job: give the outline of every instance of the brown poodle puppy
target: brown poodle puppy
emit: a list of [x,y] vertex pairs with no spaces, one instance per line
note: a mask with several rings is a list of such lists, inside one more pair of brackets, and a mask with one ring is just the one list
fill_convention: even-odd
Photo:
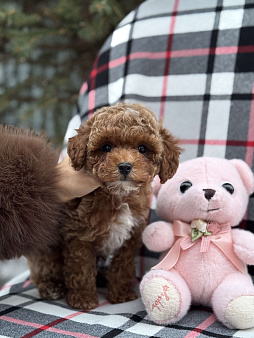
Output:
[[56,241],[59,236],[58,221],[62,216],[61,211],[62,207],[60,203],[56,192],[58,179],[56,167],[58,159],[58,155],[47,141],[45,137],[29,130],[24,130],[16,127],[0,125],[0,260],[9,259],[26,255],[36,255],[38,250],[47,251]]
[[[135,299],[136,295],[132,288],[132,282],[135,275],[134,258],[137,250],[141,245],[141,234],[147,222],[150,207],[151,183],[155,175],[159,175],[162,183],[174,175],[178,166],[180,150],[175,139],[160,125],[151,111],[139,104],[125,104],[121,103],[114,106],[101,108],[84,124],[77,131],[77,135],[69,139],[68,154],[75,170],[85,170],[92,173],[102,183],[100,187],[88,195],[67,204],[67,221],[63,228],[63,241],[62,254],[64,259],[63,272],[68,304],[72,307],[82,309],[91,309],[96,307],[98,303],[96,288],[97,262],[99,258],[111,257],[107,275],[108,285],[108,298],[110,302],[115,303],[125,302]],[[37,259],[32,263],[31,278],[38,287],[42,297],[47,298],[57,298],[63,295],[60,272],[61,268],[61,256],[58,262],[54,264],[55,272],[52,264],[48,267],[42,263],[44,258]],[[51,260],[46,258],[47,265]]]

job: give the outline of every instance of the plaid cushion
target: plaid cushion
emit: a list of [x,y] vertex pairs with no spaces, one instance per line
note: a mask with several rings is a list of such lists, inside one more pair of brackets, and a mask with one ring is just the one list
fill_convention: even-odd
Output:
[[[81,88],[78,104],[78,113],[82,120],[86,120],[94,111],[104,105],[114,104],[119,101],[139,102],[150,108],[164,124],[180,141],[185,150],[180,159],[185,160],[200,156],[211,156],[243,159],[253,168],[254,123],[254,1],[232,0],[216,1],[160,0],[162,1],[150,0],[145,2],[125,19],[105,43],[98,56],[88,79]],[[254,230],[254,212],[252,195],[246,228]]]
[[[237,158],[244,160],[254,170],[254,160],[253,156],[254,140],[254,0],[195,1],[181,0],[148,0],[127,16],[104,44],[94,64],[90,75],[81,88],[78,102],[76,119],[77,123],[87,120],[97,108],[123,101],[131,103],[138,102],[150,108],[163,123],[180,141],[181,145],[185,150],[181,156],[181,161],[201,156],[224,157],[228,159]],[[254,193],[250,198],[248,211],[240,226],[254,232]],[[250,272],[254,275],[254,269],[250,266]]]
[[[81,88],[76,114],[70,122],[65,139],[65,143],[82,121],[86,120],[101,106],[114,104],[119,101],[142,103],[152,110],[164,124],[180,141],[185,151],[181,156],[181,161],[201,156],[211,156],[244,159],[253,169],[254,124],[254,0],[212,0],[208,1],[192,0],[148,0],[124,19],[102,47],[87,80]],[[104,289],[99,290],[100,306],[92,311],[77,311],[68,307],[64,300],[56,301],[41,300],[37,291],[29,281],[29,272],[10,282],[0,292],[0,334],[4,337],[32,337],[36,335],[46,337],[152,337],[185,337],[189,338],[220,337],[254,337],[254,329],[242,331],[229,330],[217,321],[211,309],[192,307],[187,316],[174,325],[162,326],[152,323],[148,318],[140,298],[135,301],[123,304],[112,305],[107,303]],[[143,248],[137,260],[137,275],[139,280],[146,271],[157,262],[157,256]],[[254,195],[250,199],[249,210],[241,226],[254,232]],[[152,204],[151,221],[156,220],[155,203]],[[63,157],[66,153],[66,148],[62,152]]]
[[193,338],[197,337],[202,338],[212,337],[225,338],[229,337],[248,338],[254,338],[254,329],[248,330],[231,330],[225,327],[217,321],[210,308],[204,308],[192,307],[187,316],[176,324],[168,326],[162,326],[152,323],[147,316],[140,298],[134,301],[122,304],[113,305],[108,303],[105,297],[105,290],[99,288],[99,305],[96,309],[89,311],[80,311],[70,308],[64,300],[54,301],[41,300],[37,291],[28,279],[29,271],[13,280],[0,291],[0,337],[24,338],[28,338],[36,336],[41,337],[60,337],[97,338],[97,337],[110,338],[116,337],[137,338],[152,338],[156,337],[167,338],[171,337],[176,338]]

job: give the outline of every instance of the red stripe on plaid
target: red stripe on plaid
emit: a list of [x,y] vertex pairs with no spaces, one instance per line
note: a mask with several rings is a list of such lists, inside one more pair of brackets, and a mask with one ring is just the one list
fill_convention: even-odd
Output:
[[98,57],[97,57],[94,62],[92,73],[94,75],[90,77],[90,90],[88,96],[88,106],[89,112],[88,117],[91,117],[94,111],[95,107],[95,98],[96,80],[96,76],[98,73],[97,69],[98,65],[98,61],[99,61]]
[[248,53],[253,53],[254,51],[254,45],[250,45],[252,46],[228,46],[212,48],[191,49],[187,50],[180,50],[172,51],[171,53],[171,57],[189,57],[193,56],[214,55],[225,55],[229,54]]
[[79,94],[82,95],[85,93],[88,88],[87,82],[83,83],[83,85],[81,87]]
[[180,144],[195,145],[218,145],[225,146],[225,145],[229,146],[248,147],[254,147],[254,139],[253,141],[245,140],[247,141],[235,140],[212,140],[202,139],[198,140],[190,139],[180,139],[179,142]]
[[163,84],[162,95],[160,111],[159,119],[162,123],[164,116],[165,108],[165,104],[166,100],[165,100],[167,88],[168,81],[168,77],[170,65],[170,61],[172,45],[173,41],[173,36],[175,25],[177,12],[179,1],[180,0],[175,0],[173,12],[173,14],[171,18],[170,30],[169,31],[168,44],[167,48],[168,56],[165,61],[164,78]]
[[90,92],[89,90],[88,99],[88,106],[89,112],[88,116],[90,119],[93,114],[95,107],[95,92],[96,92],[95,90],[91,90]]
[[98,68],[92,70],[90,74],[90,77],[94,77],[98,74],[109,69],[111,69],[119,66],[125,64],[125,62],[129,60],[131,58],[128,56],[124,56],[110,61],[108,63],[104,64]]
[[1,320],[3,320],[16,324],[25,326],[29,326],[37,329],[32,332],[25,335],[20,338],[26,338],[31,337],[45,330],[56,333],[64,335],[68,335],[79,338],[98,338],[98,337],[85,334],[81,333],[68,331],[60,329],[53,328],[49,326],[41,326],[41,324],[25,321],[10,317],[6,316],[1,316]]
[[[187,49],[171,51],[161,52],[139,52],[131,53],[130,55],[121,57],[110,61],[106,64],[103,65],[98,68],[94,68],[90,74],[90,78],[96,77],[100,73],[109,69],[112,69],[124,64],[126,61],[138,59],[164,59],[184,57],[200,56],[209,55],[221,55],[245,53],[254,53],[254,44],[249,46],[230,46],[211,48]],[[82,86],[80,90],[81,96],[87,89],[87,83],[85,82]]]
[[250,45],[248,46],[239,46],[238,49],[238,53],[253,53],[254,51],[254,45]]
[[[3,286],[0,290],[3,290],[9,288],[9,289],[14,285],[12,284],[7,284]],[[23,288],[25,288],[31,284],[31,282],[32,281],[29,280],[25,281],[22,287]]]
[[12,286],[12,284],[6,284],[8,285],[4,285],[0,290],[0,291],[4,290],[8,288],[10,289]]
[[[190,49],[176,50],[164,52],[136,52],[129,55],[128,58],[130,60],[139,59],[137,58],[156,59],[172,58],[187,57],[197,56],[210,55],[222,55],[242,53],[254,53],[254,46],[242,46],[238,48],[238,46],[224,46],[226,47],[206,48]],[[121,64],[120,58],[115,60],[111,61],[111,68],[112,68]]]
[[200,335],[200,333],[206,329],[212,324],[216,321],[216,318],[214,314],[213,314],[207,318],[204,322],[199,325],[186,335],[185,338],[195,338]]
[[[71,334],[72,336],[82,338],[99,338],[97,337],[88,335],[75,332],[71,332],[54,328],[53,327],[65,321],[70,320],[75,317],[84,313],[89,312],[89,310],[83,310],[85,311],[81,311],[75,312],[66,317],[60,318],[52,322],[45,325],[37,324],[38,323],[25,322],[24,321],[22,325],[26,325],[34,327],[38,328],[37,329],[21,337],[22,338],[29,338],[34,336],[41,332],[46,330],[52,332],[61,333],[67,335]],[[108,302],[103,302],[96,307],[98,308],[108,304]],[[14,318],[9,317],[5,317],[8,318],[12,319]],[[0,318],[4,317],[6,316],[3,316]],[[32,324],[34,325],[29,325]]]
[[117,59],[110,61],[109,60],[108,67],[111,68],[109,69],[114,68],[123,64],[128,60],[130,59],[130,57],[124,56],[122,57],[121,57]]
[[252,167],[253,158],[254,144],[253,146],[254,140],[254,86],[253,84],[252,93],[252,97],[250,113],[249,120],[249,125],[247,141],[246,153],[245,160],[247,164],[251,167]]
[[25,281],[22,287],[23,288],[25,288],[31,284],[31,280],[26,280],[28,281]]

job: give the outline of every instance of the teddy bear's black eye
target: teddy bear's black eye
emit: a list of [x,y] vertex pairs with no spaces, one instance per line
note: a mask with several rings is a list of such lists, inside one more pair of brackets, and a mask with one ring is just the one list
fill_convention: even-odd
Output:
[[192,183],[188,181],[184,181],[186,182],[181,183],[180,188],[181,193],[185,193],[187,189],[188,190],[192,185]]
[[138,147],[138,151],[142,154],[146,153],[147,149],[148,148],[144,145],[139,145]]
[[110,144],[106,144],[102,146],[102,151],[105,152],[110,152],[112,150],[112,146]]
[[222,183],[222,187],[226,189],[230,194],[233,194],[234,193],[234,189],[233,185],[227,182],[223,184]]

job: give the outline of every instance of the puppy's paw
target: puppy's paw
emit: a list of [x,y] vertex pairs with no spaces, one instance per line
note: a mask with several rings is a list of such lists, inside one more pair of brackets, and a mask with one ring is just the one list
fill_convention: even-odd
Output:
[[49,281],[45,282],[41,282],[38,286],[38,288],[41,298],[46,299],[52,300],[56,300],[64,297],[66,291],[63,283],[59,281]]
[[81,293],[83,292],[77,291],[68,291],[67,295],[66,296],[66,300],[69,306],[70,306],[73,308],[84,310],[90,310],[96,308],[98,305],[98,299],[97,294]]
[[125,292],[124,293],[120,291],[118,293],[115,289],[114,291],[110,291],[108,297],[107,297],[110,302],[110,303],[114,304],[121,303],[126,303],[124,302],[132,301],[138,298],[136,294],[133,290],[129,290]]

